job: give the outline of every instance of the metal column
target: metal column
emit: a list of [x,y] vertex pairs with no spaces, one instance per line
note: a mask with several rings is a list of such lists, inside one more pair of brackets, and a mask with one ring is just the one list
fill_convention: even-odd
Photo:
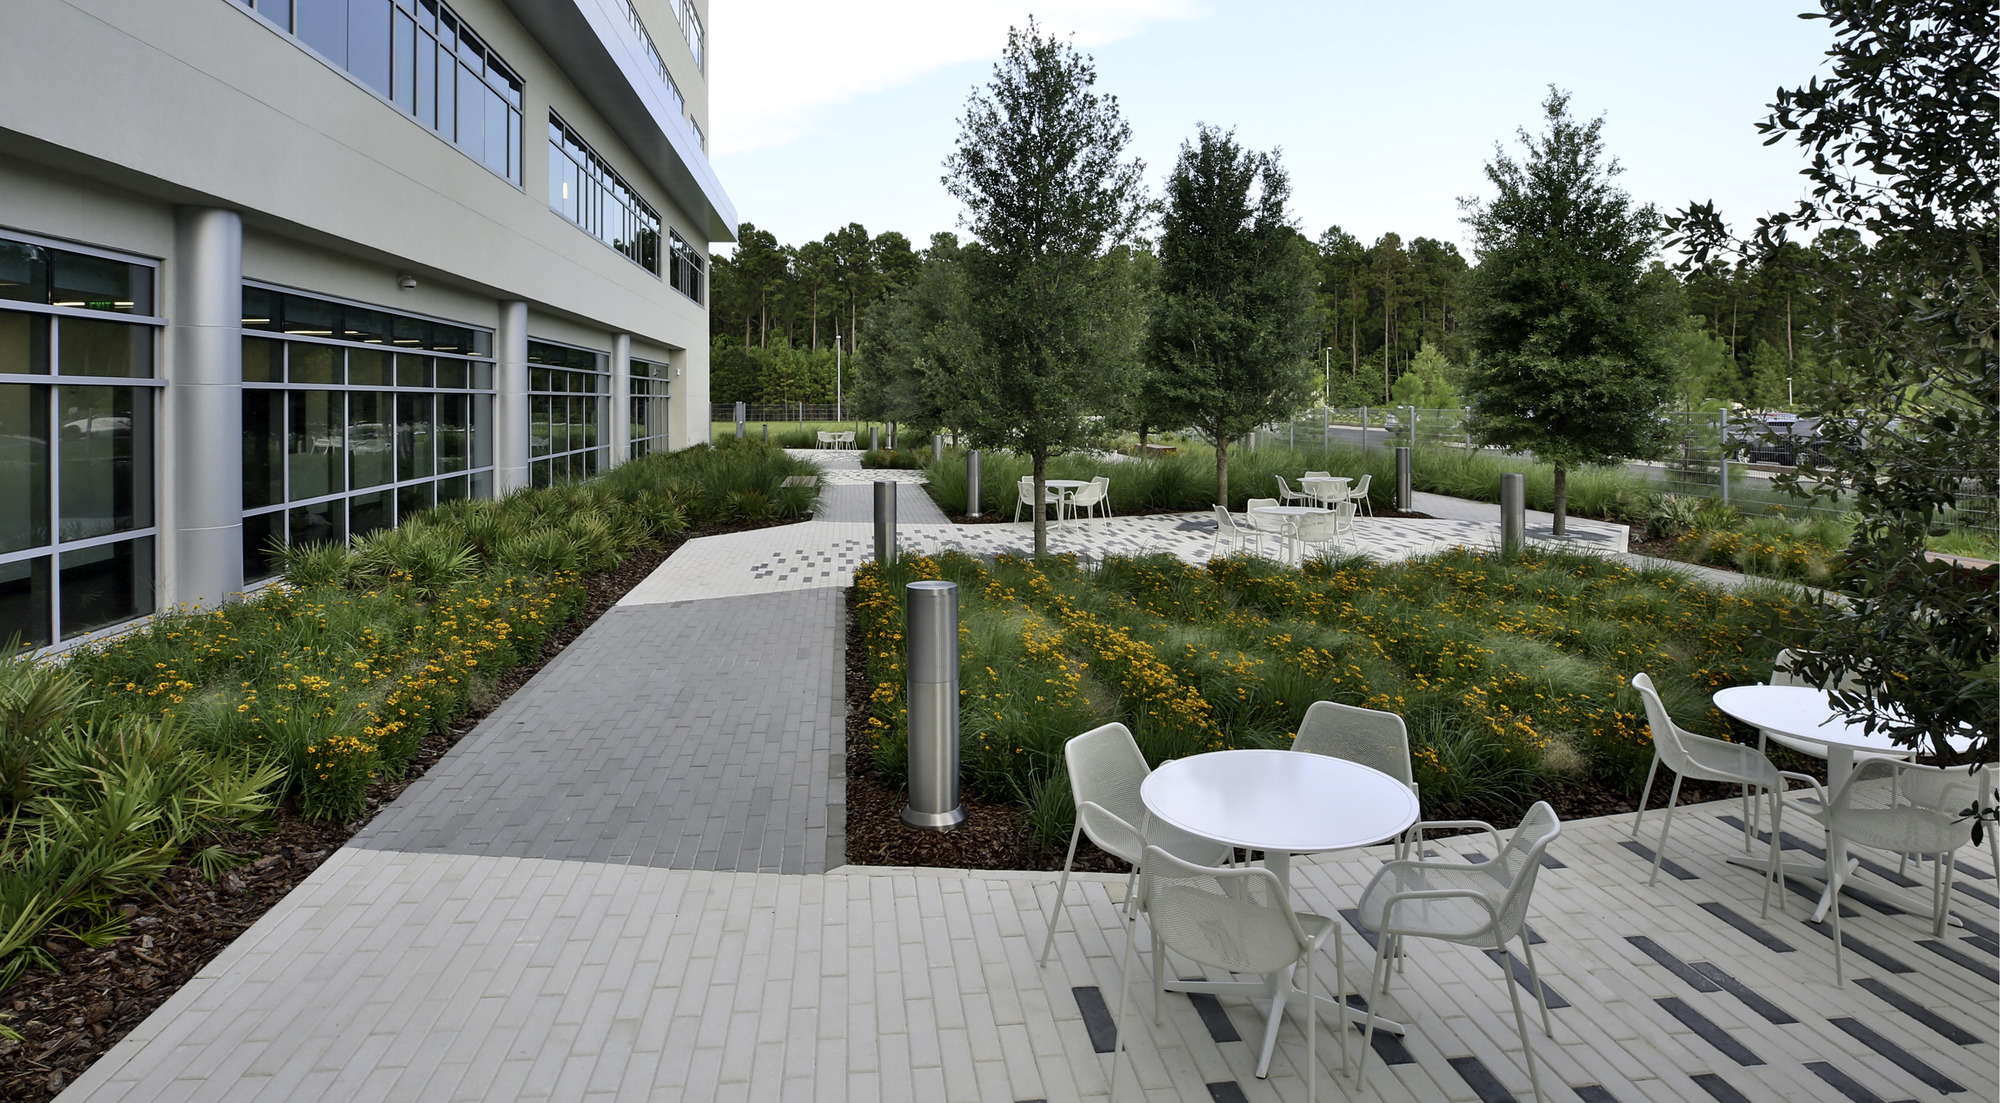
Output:
[[1518,473],[1502,473],[1500,484],[1501,534],[1501,549],[1503,554],[1512,555],[1520,553],[1525,545],[1525,475]]
[[175,299],[161,421],[167,442],[162,517],[166,521],[160,604],[218,605],[243,588],[241,396],[242,360],[242,223],[236,210],[185,206],[175,211],[175,256],[171,272]]
[[1397,446],[1395,450],[1396,508],[1400,511],[1410,511],[1413,507],[1412,465],[1412,449],[1407,446]]
[[875,481],[873,485],[873,505],[874,545],[876,562],[884,567],[897,560],[897,483],[889,481]]
[[906,585],[906,632],[908,647],[906,698],[908,713],[908,803],[901,813],[902,823],[919,829],[950,830],[965,822],[959,793],[958,597],[956,584],[948,581],[918,581]]
[[529,483],[529,425],[530,421],[529,376],[527,363],[528,313],[526,301],[506,300],[499,303],[496,339],[496,388],[494,420],[495,448],[495,497],[500,498]]
[[978,450],[970,450],[967,454],[967,486],[965,511],[968,517],[980,517],[980,498],[982,474],[982,453]]

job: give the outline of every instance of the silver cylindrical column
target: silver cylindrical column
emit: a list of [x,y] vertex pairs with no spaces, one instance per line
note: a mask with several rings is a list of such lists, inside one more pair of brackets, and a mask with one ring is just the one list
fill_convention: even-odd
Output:
[[495,454],[495,497],[499,498],[529,484],[530,442],[530,376],[527,362],[528,310],[526,302],[519,300],[503,300],[499,304],[495,342],[496,364],[496,390],[494,412]]
[[982,476],[982,453],[978,450],[970,450],[967,454],[967,486],[965,511],[968,517],[980,517],[980,496]]
[[734,405],[735,438],[739,440],[745,439],[746,434],[746,424],[747,416],[746,403],[738,401]]
[[630,414],[631,410],[631,335],[619,332],[612,338],[609,411],[609,454],[604,463],[605,468],[618,466],[626,461],[630,454],[631,430]]
[[167,377],[170,385],[162,395],[165,457],[161,606],[180,603],[213,607],[243,589],[242,464],[242,222],[236,210],[184,206],[176,210],[175,258],[168,287],[175,292],[172,317]]
[[879,450],[880,444],[880,436],[879,427],[871,425],[869,429],[869,451],[874,451]]
[[966,819],[959,795],[958,593],[955,582],[921,581],[906,585],[906,633],[908,648],[906,695],[908,711],[908,802],[901,814],[902,821],[913,828],[950,831]]
[[1412,463],[1412,449],[1407,446],[1396,446],[1395,451],[1396,506],[1399,511],[1410,511],[1413,507]]
[[895,562],[897,557],[896,530],[897,484],[889,481],[875,481],[873,485],[873,511],[875,556],[877,563],[886,566]]
[[1521,552],[1525,544],[1525,476],[1520,473],[1503,473],[1500,482],[1501,532],[1501,549],[1504,554],[1513,555]]
[[943,456],[944,442],[941,433],[934,432],[931,438],[932,463],[941,463]]

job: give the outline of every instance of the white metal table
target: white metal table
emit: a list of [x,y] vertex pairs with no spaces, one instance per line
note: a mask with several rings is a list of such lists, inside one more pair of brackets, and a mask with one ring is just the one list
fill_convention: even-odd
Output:
[[1296,558],[1293,552],[1299,527],[1299,519],[1307,515],[1326,514],[1329,510],[1321,507],[1311,506],[1292,506],[1281,505],[1258,507],[1250,512],[1276,517],[1281,523],[1281,533],[1285,542],[1285,553],[1288,560]]
[[[1163,764],[1143,781],[1140,795],[1151,817],[1198,836],[1265,853],[1265,862],[1289,891],[1290,856],[1373,845],[1400,835],[1418,820],[1418,798],[1404,783],[1378,770],[1339,758],[1284,750],[1233,750],[1205,753]],[[1267,981],[1168,981],[1168,989],[1249,998],[1271,1002],[1257,1073],[1264,1076],[1287,998],[1293,989],[1289,971]],[[1364,1022],[1363,1013],[1316,993],[1312,996],[1350,1022]],[[1401,1035],[1404,1025],[1376,1018],[1377,1028]]]
[[[1842,786],[1852,772],[1856,752],[1909,757],[1916,753],[1913,748],[1895,745],[1885,731],[1868,732],[1835,710],[1827,691],[1811,687],[1756,685],[1726,688],[1713,694],[1714,705],[1725,714],[1768,733],[1770,738],[1786,746],[1827,760],[1828,798]],[[1820,920],[1857,862],[1847,857],[1845,843],[1836,835],[1830,839],[1825,863],[1784,863],[1785,873],[1826,881],[1826,888],[1812,918]],[[1929,915],[1931,904],[1904,893],[1870,887],[1870,894],[1884,898],[1916,914]],[[1765,869],[1763,860],[1732,855],[1731,861]]]
[[1055,479],[1045,479],[1045,486],[1058,492],[1059,496],[1057,520],[1061,521],[1070,508],[1069,501],[1074,492],[1092,484],[1089,480]]

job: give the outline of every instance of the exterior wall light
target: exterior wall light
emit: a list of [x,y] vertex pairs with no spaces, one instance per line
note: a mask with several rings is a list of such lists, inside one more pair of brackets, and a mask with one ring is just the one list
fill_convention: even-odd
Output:
[[418,286],[418,282],[414,275],[406,273],[398,275],[398,286],[403,290],[413,290]]

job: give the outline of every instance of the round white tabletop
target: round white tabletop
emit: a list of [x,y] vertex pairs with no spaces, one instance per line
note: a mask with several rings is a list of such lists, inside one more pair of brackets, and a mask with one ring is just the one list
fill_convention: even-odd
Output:
[[1091,480],[1051,479],[1045,479],[1045,486],[1060,489],[1077,489],[1089,485]]
[[1835,710],[1826,691],[1812,687],[1753,685],[1727,688],[1716,692],[1712,699],[1719,710],[1744,723],[1779,736],[1786,736],[1803,743],[1888,753],[1913,753],[1910,749],[1896,746],[1885,732],[1868,733]]
[[1182,830],[1231,845],[1279,854],[1320,852],[1369,845],[1395,837],[1418,820],[1418,799],[1405,784],[1377,770],[1341,759],[1287,750],[1233,750],[1206,753],[1164,764],[1149,775],[1141,787],[1141,799],[1154,816]]

